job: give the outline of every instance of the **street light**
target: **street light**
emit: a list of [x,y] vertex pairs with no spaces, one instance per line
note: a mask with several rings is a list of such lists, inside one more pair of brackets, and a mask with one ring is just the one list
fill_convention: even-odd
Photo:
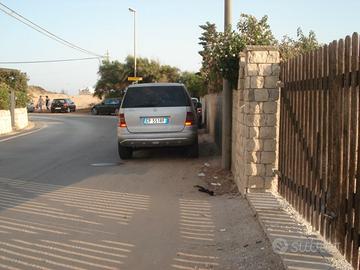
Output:
[[134,77],[137,77],[137,66],[136,49],[136,11],[135,9],[129,8],[129,11],[133,13],[134,15]]

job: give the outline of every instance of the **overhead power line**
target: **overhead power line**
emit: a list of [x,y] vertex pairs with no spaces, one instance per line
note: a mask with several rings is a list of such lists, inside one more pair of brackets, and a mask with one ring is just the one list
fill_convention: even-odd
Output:
[[79,51],[83,53],[89,54],[98,57],[104,57],[104,56],[82,48],[56,35],[46,29],[26,18],[9,7],[4,4],[0,2],[0,11],[8,15],[29,27],[38,32],[59,43],[66,46]]
[[0,61],[0,64],[33,64],[50,63],[69,62],[79,61],[92,60],[99,60],[99,57],[88,57],[86,58],[78,58],[64,59],[46,60],[42,60],[24,61]]

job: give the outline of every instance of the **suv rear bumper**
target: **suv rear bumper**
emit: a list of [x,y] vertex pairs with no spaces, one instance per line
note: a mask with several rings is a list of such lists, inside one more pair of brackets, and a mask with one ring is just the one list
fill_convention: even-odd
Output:
[[146,147],[164,147],[183,146],[187,146],[191,145],[195,143],[197,138],[197,129],[192,127],[186,128],[181,132],[167,133],[129,133],[126,129],[122,128],[118,128],[118,140],[121,145],[127,147],[139,148]]

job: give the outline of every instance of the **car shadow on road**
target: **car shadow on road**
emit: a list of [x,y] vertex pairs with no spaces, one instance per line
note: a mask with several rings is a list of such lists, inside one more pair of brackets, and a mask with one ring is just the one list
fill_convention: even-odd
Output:
[[[149,159],[154,160],[184,159],[195,159],[187,156],[186,148],[182,147],[169,147],[167,148],[152,148],[136,150],[132,159],[133,160],[145,160]],[[219,148],[209,135],[201,132],[199,136],[199,158],[203,158],[216,156],[220,154]]]

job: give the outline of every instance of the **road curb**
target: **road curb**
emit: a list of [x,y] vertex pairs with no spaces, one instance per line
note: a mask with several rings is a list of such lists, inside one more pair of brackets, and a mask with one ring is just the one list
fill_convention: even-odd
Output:
[[281,201],[273,193],[267,192],[265,193],[250,193],[246,195],[249,205],[256,215],[262,228],[270,242],[275,253],[279,254],[285,269],[308,269],[311,265],[316,265],[316,269],[322,269],[326,270],[335,269],[345,269],[343,264],[346,263],[338,254],[333,246],[328,243],[317,233],[309,231],[308,227],[291,214],[292,211],[287,211]]
[[43,127],[35,123],[36,122],[29,121],[29,123],[27,127],[23,129],[19,130],[12,131],[11,133],[4,134],[0,135],[0,142],[11,140],[11,139],[31,134],[38,131],[42,129]]

